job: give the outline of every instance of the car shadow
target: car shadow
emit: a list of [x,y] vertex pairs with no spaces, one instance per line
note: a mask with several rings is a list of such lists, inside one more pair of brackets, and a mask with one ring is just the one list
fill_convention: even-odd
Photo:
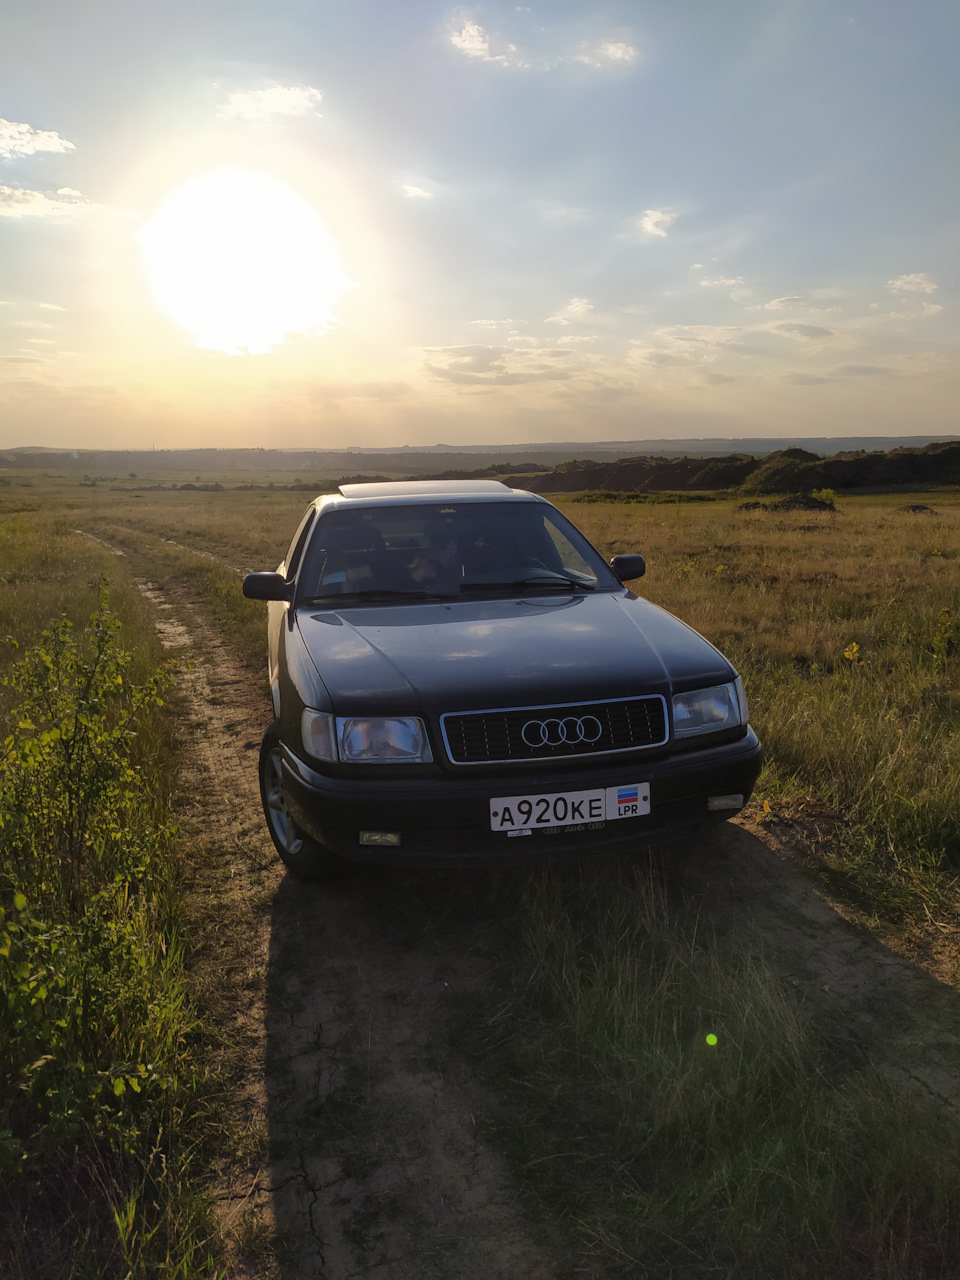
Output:
[[267,991],[266,1087],[270,1173],[277,1247],[283,1280],[338,1280],[370,1270],[379,1277],[474,1277],[549,1276],[516,1204],[516,1195],[502,1161],[478,1133],[475,1115],[479,1090],[465,1050],[472,1012],[497,978],[504,938],[496,907],[505,872],[403,872],[361,868],[328,885],[306,885],[285,877],[273,900]]

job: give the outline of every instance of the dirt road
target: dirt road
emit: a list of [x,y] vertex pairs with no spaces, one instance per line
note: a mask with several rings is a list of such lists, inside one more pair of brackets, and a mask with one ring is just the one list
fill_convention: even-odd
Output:
[[172,589],[165,595],[146,583],[164,642],[181,657],[179,690],[184,724],[184,776],[189,781],[178,816],[195,870],[194,893],[215,941],[198,960],[211,1002],[230,1009],[224,1067],[247,1127],[258,1136],[262,1167],[224,1164],[217,1189],[223,1226],[241,1240],[236,1275],[270,1274],[259,1246],[267,1232],[275,1236],[276,1265],[284,1280],[343,1280],[360,1274],[395,1280],[548,1280],[558,1275],[545,1242],[533,1240],[502,1162],[478,1135],[473,1112],[478,1089],[452,1037],[460,1003],[486,982],[495,933],[468,885],[460,901],[444,894],[446,917],[433,911],[431,878],[359,871],[331,889],[305,885],[284,877],[263,824],[256,776],[257,748],[270,716],[268,699],[205,622],[199,603]]
[[[485,877],[479,872],[436,891],[437,876],[359,871],[333,889],[301,885],[282,875],[263,825],[256,779],[257,747],[270,715],[267,697],[205,620],[201,603],[171,586],[165,595],[148,586],[165,644],[192,663],[179,668],[186,784],[179,816],[195,873],[195,900],[212,940],[197,961],[210,998],[226,1020],[223,1067],[236,1123],[253,1138],[219,1170],[217,1192],[223,1225],[238,1241],[234,1276],[278,1276],[285,1280],[341,1280],[362,1275],[387,1280],[544,1280],[587,1273],[574,1268],[525,1218],[515,1183],[476,1128],[484,1096],[456,1039],[459,1006],[488,983],[498,943],[497,920],[485,903]],[[675,875],[710,925],[761,948],[774,969],[801,992],[830,1035],[879,1067],[897,1084],[957,1105],[960,1093],[960,996],[859,933],[825,902],[769,835],[731,824],[698,848],[675,850]]]

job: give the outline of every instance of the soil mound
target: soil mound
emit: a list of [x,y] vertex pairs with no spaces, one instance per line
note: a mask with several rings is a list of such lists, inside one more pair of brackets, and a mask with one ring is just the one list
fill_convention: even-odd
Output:
[[648,456],[625,458],[611,463],[580,460],[563,463],[539,476],[526,476],[516,481],[524,488],[543,493],[595,490],[646,492],[739,490],[745,494],[808,494],[820,488],[833,490],[911,488],[960,484],[960,442],[945,442],[914,448],[899,448],[884,452],[847,451],[827,458],[799,448],[787,448],[760,458],[739,453],[717,458],[668,458]]

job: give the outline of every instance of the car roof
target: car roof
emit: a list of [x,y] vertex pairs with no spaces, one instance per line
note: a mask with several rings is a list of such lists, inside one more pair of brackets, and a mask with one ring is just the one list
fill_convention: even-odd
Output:
[[345,484],[339,485],[339,493],[322,497],[316,502],[341,509],[358,504],[371,505],[433,503],[446,501],[459,503],[482,500],[541,502],[545,500],[527,491],[513,489],[498,481],[486,480],[404,480],[406,481]]

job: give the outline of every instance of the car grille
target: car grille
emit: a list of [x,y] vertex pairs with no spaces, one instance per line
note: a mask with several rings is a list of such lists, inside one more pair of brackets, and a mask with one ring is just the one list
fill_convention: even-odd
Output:
[[588,703],[501,709],[464,713],[446,713],[441,719],[444,740],[449,757],[454,764],[475,764],[587,756],[663,745],[668,737],[665,700],[661,695]]

